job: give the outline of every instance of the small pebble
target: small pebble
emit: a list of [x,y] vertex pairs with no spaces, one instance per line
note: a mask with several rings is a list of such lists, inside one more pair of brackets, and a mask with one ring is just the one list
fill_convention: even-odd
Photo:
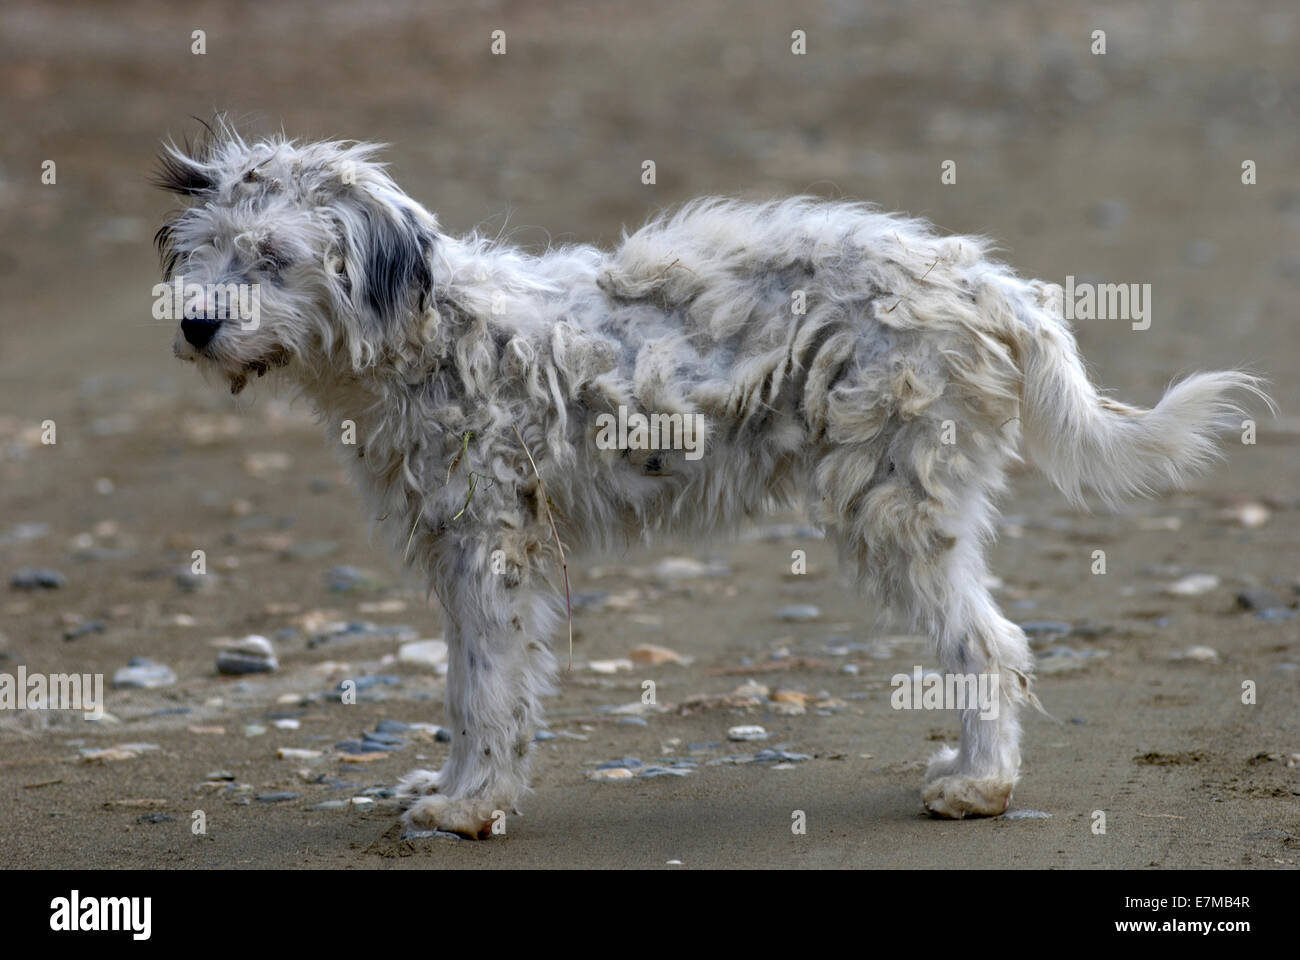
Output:
[[803,691],[784,689],[774,691],[769,698],[774,702],[779,703],[794,704],[804,708],[810,703],[817,699],[814,695]]
[[729,571],[725,565],[719,564],[706,564],[689,557],[667,557],[655,565],[652,572],[656,578],[664,580],[692,579],[702,577],[726,575]]
[[278,759],[300,760],[298,761],[318,759],[323,756],[323,751],[301,748],[278,748],[277,755]]
[[336,688],[336,692],[343,693],[347,688],[343,685],[348,682],[355,684],[355,690],[359,692],[380,686],[396,686],[401,684],[401,678],[394,675],[370,675],[354,678],[348,681],[340,681]]
[[12,588],[29,590],[38,589],[59,589],[66,585],[66,578],[63,574],[56,570],[45,568],[21,568],[12,575],[10,582]]
[[1018,809],[1003,813],[999,819],[1008,820],[1043,819],[1050,819],[1052,815],[1046,812],[1029,809]]
[[363,742],[370,744],[376,744],[388,748],[400,748],[405,746],[407,740],[396,734],[375,732],[363,735]]
[[63,632],[63,639],[66,641],[73,641],[90,634],[102,634],[105,630],[105,625],[103,621],[93,620],[68,629]]
[[1272,512],[1266,505],[1253,501],[1243,501],[1231,505],[1220,512],[1220,517],[1248,529],[1255,529],[1266,525],[1271,518]]
[[587,779],[596,782],[605,782],[632,779],[634,775],[631,770],[624,767],[613,767],[609,768],[600,768],[588,774]]
[[315,804],[308,809],[314,811],[335,811],[347,809],[351,805],[350,801],[342,800],[329,800]]
[[1253,589],[1239,592],[1236,598],[1237,605],[1243,610],[1258,611],[1287,608],[1288,604],[1273,592],[1265,589]]
[[595,769],[599,770],[622,768],[635,769],[644,766],[643,761],[636,757],[625,757],[619,760],[606,762],[600,765]]
[[333,748],[340,753],[352,755],[361,755],[371,753],[385,753],[389,749],[387,745],[365,740],[354,740],[336,743]]
[[328,589],[333,592],[344,593],[373,590],[379,588],[383,585],[369,572],[356,567],[343,565],[334,567],[328,572],[326,580]]
[[219,584],[219,577],[212,573],[198,574],[194,573],[188,566],[176,572],[175,580],[178,586],[183,590],[190,593],[211,592],[216,590]]
[[250,635],[224,648],[218,654],[216,664],[218,673],[225,675],[240,675],[271,672],[277,670],[279,665],[270,641],[259,635]]
[[126,749],[121,745],[107,748],[82,750],[80,754],[80,760],[85,763],[103,763],[134,759],[140,756],[138,752]]
[[460,835],[446,831],[436,830],[416,830],[407,832],[402,835],[402,840],[445,839],[454,840],[459,842],[465,840]]
[[1070,634],[1074,628],[1070,623],[1059,621],[1032,621],[1019,623],[1019,626],[1026,635],[1031,638],[1050,636],[1064,636]]
[[287,791],[274,792],[258,795],[254,798],[257,802],[265,804],[273,804],[291,801],[301,798],[301,794]]
[[1212,574],[1194,574],[1182,578],[1166,586],[1163,592],[1175,596],[1195,596],[1207,593],[1217,588],[1220,583],[1220,578]]
[[636,647],[628,653],[628,659],[637,664],[657,666],[669,663],[681,662],[681,655],[675,651],[666,647],[648,644]]
[[821,611],[817,606],[808,604],[796,604],[783,607],[778,612],[779,619],[788,622],[808,622],[818,619],[821,615]]
[[728,738],[733,741],[753,741],[766,739],[769,735],[767,731],[761,726],[753,725],[743,725],[732,727],[728,731]]
[[4,546],[36,540],[46,537],[50,531],[49,525],[45,523],[35,522],[33,523],[18,523],[7,533],[0,536],[0,546]]
[[441,668],[445,672],[448,660],[448,644],[440,639],[433,639],[406,643],[399,646],[398,657],[399,662],[428,667],[436,669]]
[[118,688],[147,689],[169,686],[177,681],[177,676],[171,668],[144,658],[137,657],[130,660],[127,666],[116,671],[113,678],[113,686]]
[[1076,649],[1064,646],[1058,646],[1042,654],[1035,662],[1035,671],[1042,675],[1066,672],[1084,669],[1092,660],[1107,658],[1111,651],[1096,649]]
[[771,762],[786,763],[796,763],[812,759],[810,755],[797,753],[793,753],[777,749],[763,749],[752,757],[755,762],[767,763]]
[[1273,608],[1260,611],[1255,615],[1256,619],[1268,621],[1288,621],[1296,618],[1297,611],[1293,609],[1283,608]]

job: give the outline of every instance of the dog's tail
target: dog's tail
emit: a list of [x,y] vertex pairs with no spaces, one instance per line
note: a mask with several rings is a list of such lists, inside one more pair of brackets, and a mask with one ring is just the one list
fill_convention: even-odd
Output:
[[1016,296],[1023,384],[1021,418],[1026,447],[1041,470],[1072,502],[1083,503],[1082,489],[1089,488],[1110,506],[1130,497],[1181,487],[1220,456],[1215,434],[1225,430],[1241,430],[1246,410],[1237,399],[1252,394],[1276,412],[1258,377],[1241,371],[1197,372],[1171,385],[1153,409],[1143,409],[1120,403],[1101,394],[1088,379],[1075,340],[1059,308],[1060,287],[1035,284],[1037,296]]

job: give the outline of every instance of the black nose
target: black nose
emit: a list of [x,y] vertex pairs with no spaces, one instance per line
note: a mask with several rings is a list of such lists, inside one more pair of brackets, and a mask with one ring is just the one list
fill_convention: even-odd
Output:
[[197,349],[201,349],[209,343],[223,321],[219,319],[211,319],[203,317],[197,318],[185,318],[181,320],[181,330],[186,340]]

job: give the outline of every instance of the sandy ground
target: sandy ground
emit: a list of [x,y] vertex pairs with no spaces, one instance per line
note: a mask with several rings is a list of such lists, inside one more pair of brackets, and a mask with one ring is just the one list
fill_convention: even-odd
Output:
[[[311,21],[291,7],[14,3],[0,11],[0,219],[0,671],[115,673],[136,656],[167,664],[178,679],[159,690],[109,690],[105,722],[65,713],[0,711],[0,865],[11,867],[664,867],[1292,867],[1300,860],[1300,625],[1292,609],[1300,571],[1295,299],[1300,278],[1297,92],[1300,15],[1291,4],[1154,3],[1061,10],[1058,5],[700,4],[663,11],[653,4],[319,4]],[[456,232],[479,224],[534,246],[551,239],[607,242],[660,206],[705,192],[849,195],[932,217],[946,229],[992,234],[1024,274],[1153,284],[1155,316],[1147,332],[1112,322],[1080,325],[1079,338],[1097,379],[1130,401],[1150,403],[1173,375],[1203,366],[1249,364],[1271,377],[1282,412],[1194,490],[1112,514],[1073,511],[1030,469],[1018,473],[993,561],[1010,617],[1070,625],[1036,635],[1042,702],[1055,718],[1027,717],[1024,776],[1012,806],[1044,816],[957,823],[929,820],[918,805],[923,759],[956,730],[951,714],[891,710],[889,677],[934,662],[927,648],[839,585],[829,549],[794,517],[779,517],[736,543],[670,544],[575,560],[575,660],[550,711],[555,739],[539,744],[535,794],[493,843],[399,839],[388,788],[412,766],[437,767],[447,747],[421,728],[361,764],[337,747],[386,721],[439,723],[444,686],[434,670],[395,660],[401,642],[439,636],[439,617],[369,542],[367,521],[307,415],[263,384],[234,401],[170,359],[171,329],[148,319],[157,266],[148,240],[169,204],[145,182],[157,141],[217,109],[301,136],[334,135],[388,141],[396,178]],[[241,679],[216,675],[214,639],[251,634],[274,638],[280,671]],[[626,757],[688,774],[591,782],[595,766]],[[689,662],[596,671],[647,642],[672,648]],[[60,589],[19,590],[9,579],[30,567],[55,568],[67,579]],[[1238,593],[1267,588],[1279,603],[1265,618],[1238,607]],[[339,680],[386,676],[348,706],[332,692]],[[643,680],[656,681],[657,708],[636,719],[613,710],[639,701]],[[1203,594],[1172,596],[1167,587],[1197,573],[1218,578]],[[352,591],[330,589],[340,565],[370,572]],[[209,575],[179,579],[194,549],[207,551]],[[765,743],[728,742],[738,724],[765,726]],[[783,622],[780,609],[816,605],[815,620]],[[791,30],[808,31],[808,55],[790,55]],[[738,762],[767,748],[805,759]],[[487,53],[493,29],[507,31],[507,56]],[[1089,54],[1091,30],[1107,30],[1108,54]],[[809,574],[791,575],[791,551],[808,551]],[[658,185],[639,183],[642,160],[657,160]],[[1241,161],[1256,161],[1258,185],[1241,185]],[[206,30],[207,54],[189,53],[193,29]],[[957,184],[940,184],[940,163],[957,162]],[[279,759],[280,748],[320,751],[314,759]],[[57,184],[38,182],[45,159],[57,162]],[[57,443],[41,444],[42,421],[56,421]],[[1089,571],[1096,549],[1107,552],[1107,574]],[[85,752],[126,744],[130,750],[88,760]]]

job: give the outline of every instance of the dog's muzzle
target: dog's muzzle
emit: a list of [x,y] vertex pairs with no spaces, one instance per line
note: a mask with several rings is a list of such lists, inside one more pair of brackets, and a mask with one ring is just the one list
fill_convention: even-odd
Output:
[[201,349],[209,343],[222,323],[221,319],[211,319],[204,317],[186,318],[181,320],[180,326],[186,341],[197,349]]

